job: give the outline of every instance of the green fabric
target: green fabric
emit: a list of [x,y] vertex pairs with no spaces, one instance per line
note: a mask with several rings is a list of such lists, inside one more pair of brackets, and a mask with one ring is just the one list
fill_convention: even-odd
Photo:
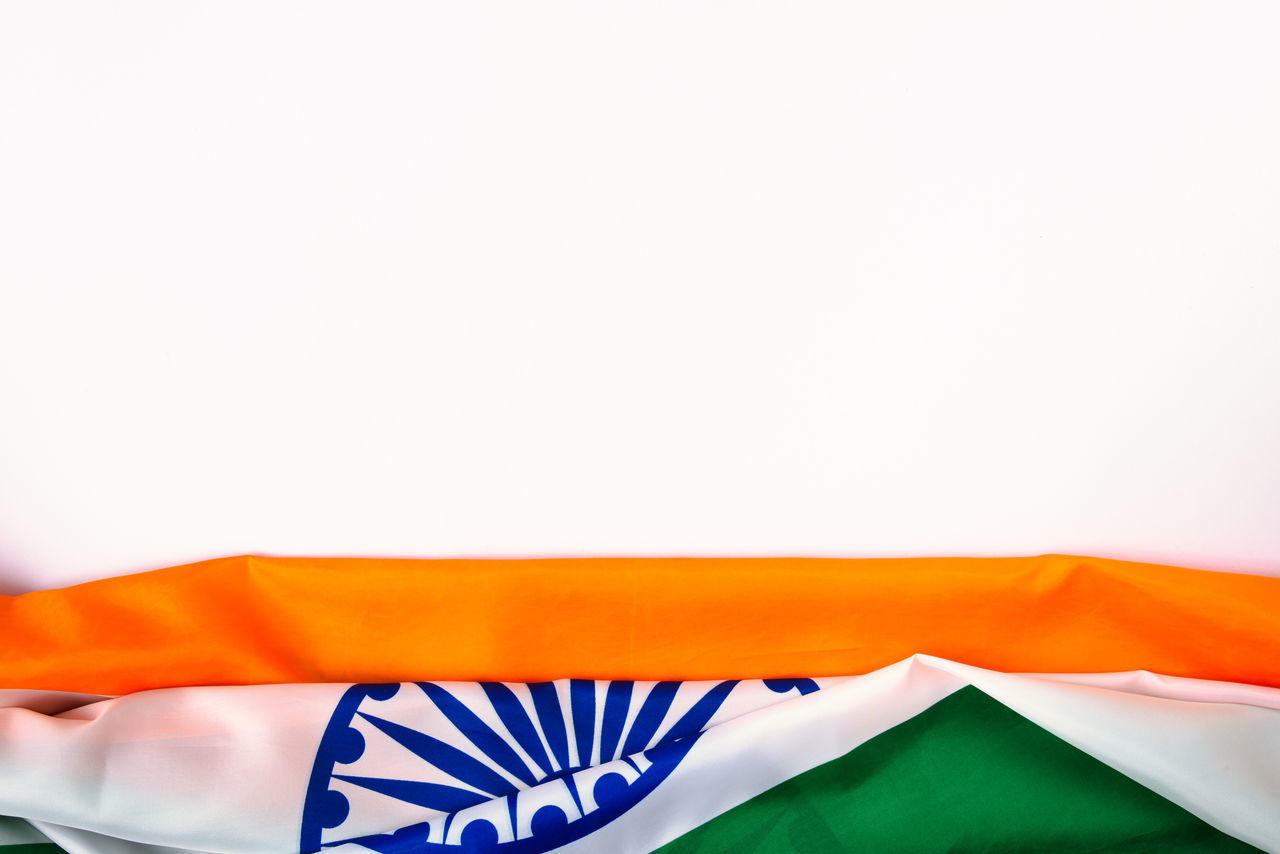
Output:
[[65,854],[64,850],[50,840],[27,821],[16,817],[0,815],[0,854]]
[[799,775],[712,820],[660,849],[663,854],[803,852],[1239,852],[1258,850],[1215,829],[1182,808],[1044,730],[973,687],[965,687],[914,718],[874,738],[840,758]]
[[52,842],[42,833],[37,830],[25,819],[10,816],[0,815],[0,854],[65,854],[62,848]]

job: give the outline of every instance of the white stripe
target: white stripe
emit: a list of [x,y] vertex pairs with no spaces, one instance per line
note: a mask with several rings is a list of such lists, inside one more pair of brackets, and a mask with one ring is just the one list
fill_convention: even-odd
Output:
[[[1266,706],[1169,698],[1146,693],[1157,686],[1149,683],[1143,693],[1128,693],[1076,682],[1009,677],[938,660],[934,666],[946,667],[1030,720],[1231,835],[1268,850],[1280,849],[1280,721],[1274,693]],[[1220,697],[1254,692],[1222,691],[1177,680],[1175,692]]]
[[6,816],[0,816],[0,848],[16,845],[49,842],[48,838],[24,819]]
[[[619,819],[564,850],[582,852],[647,852],[798,773],[832,760],[919,713],[964,685],[974,685],[1034,722],[1228,833],[1267,850],[1280,853],[1280,690],[1141,674],[1008,675],[923,656],[917,656],[866,676],[822,680],[823,690],[807,695],[773,693],[756,681],[737,686],[706,732],[666,782]],[[316,748],[345,685],[282,685],[168,689],[86,703],[53,693],[25,692],[25,704],[60,713],[53,716],[25,708],[0,708],[0,812],[46,823],[56,841],[74,852],[162,854],[154,849],[109,845],[88,833],[185,851],[251,854],[296,850],[303,800]],[[377,793],[370,793],[363,832],[389,832],[406,823],[403,802],[381,814]],[[618,763],[582,772],[584,785],[610,769],[636,773]],[[479,699],[475,686],[455,685],[456,695]],[[340,846],[332,851],[367,852],[359,846]],[[376,767],[358,773],[376,777]],[[455,821],[449,839],[462,830]],[[598,691],[597,718],[604,698]]]
[[56,825],[44,822],[35,823],[49,840],[55,842],[68,854],[210,854],[194,849],[165,847],[124,840],[84,830]]
[[618,822],[566,848],[564,852],[649,852],[718,815],[798,774],[839,757],[877,735],[911,718],[956,690],[972,684],[1073,745],[1126,774],[1223,831],[1270,852],[1280,852],[1280,711],[1280,690],[1138,673],[1119,674],[1017,675],[997,673],[922,655],[864,676],[850,678],[819,692],[709,731],[668,781]]
[[50,715],[58,714],[79,707],[103,700],[106,696],[53,691],[45,691],[18,689],[0,689],[0,708],[24,708]]
[[805,771],[838,758],[869,739],[917,715],[966,683],[945,672],[910,660],[873,673],[830,683],[820,691],[791,699],[775,707],[741,716],[708,731],[667,781],[617,821],[562,850],[566,852],[609,852],[650,852],[720,814]]
[[270,685],[147,691],[74,708],[54,717],[19,708],[0,709],[0,812],[149,844],[209,851],[257,852],[289,850],[297,845],[296,827],[314,750],[344,685]]

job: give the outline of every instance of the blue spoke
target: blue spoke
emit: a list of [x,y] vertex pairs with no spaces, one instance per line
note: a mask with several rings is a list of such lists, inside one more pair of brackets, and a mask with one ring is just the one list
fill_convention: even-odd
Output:
[[362,717],[412,753],[466,785],[486,792],[493,796],[501,796],[517,790],[519,788],[477,759],[450,745],[424,733],[366,713],[359,713]]
[[605,763],[615,758],[618,744],[626,719],[634,683],[629,681],[616,681],[610,683],[606,693],[602,724],[600,762]]
[[550,682],[528,684],[529,689],[542,730],[558,764],[557,770],[564,770],[570,767],[567,736],[564,717],[555,684]]
[[401,801],[428,809],[444,812],[453,812],[490,801],[485,795],[463,789],[432,783],[391,779],[335,775],[333,779],[344,781],[394,798]]
[[482,688],[498,716],[516,741],[542,770],[544,774],[549,775],[555,771],[552,765],[535,726],[514,692],[503,683],[482,683]]
[[728,695],[738,683],[737,681],[727,681],[719,684],[704,695],[691,709],[669,728],[662,738],[663,743],[699,732],[703,728],[719,709]]
[[643,751],[647,747],[666,715],[680,686],[680,682],[660,682],[654,686],[644,701],[628,734],[622,749],[623,756]]
[[514,776],[530,786],[537,784],[537,779],[517,753],[498,734],[448,691],[433,683],[418,683],[420,687],[453,725],[487,756]]
[[592,750],[594,743],[595,710],[596,704],[596,686],[592,680],[574,680],[570,681],[570,701],[573,726],[578,754],[578,765],[582,767],[589,766],[592,761]]

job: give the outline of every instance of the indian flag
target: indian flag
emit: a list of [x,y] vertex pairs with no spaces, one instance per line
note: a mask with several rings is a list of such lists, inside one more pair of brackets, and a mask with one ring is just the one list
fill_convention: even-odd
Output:
[[0,815],[1,854],[48,852],[395,852],[1280,851],[1280,579],[1064,556],[1030,558],[871,560],[752,558],[415,561],[239,557],[0,599]]

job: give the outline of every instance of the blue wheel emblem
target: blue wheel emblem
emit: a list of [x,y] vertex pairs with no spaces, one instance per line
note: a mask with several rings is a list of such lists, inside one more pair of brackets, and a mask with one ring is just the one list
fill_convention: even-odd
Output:
[[[627,812],[662,783],[685,757],[738,682],[701,683],[568,680],[556,683],[444,685],[429,683],[352,686],[341,698],[323,735],[310,778],[303,811],[300,851],[310,853],[335,845],[355,842],[380,854],[489,851],[505,854],[538,854],[583,837]],[[768,686],[778,693],[808,686],[781,681]]]

